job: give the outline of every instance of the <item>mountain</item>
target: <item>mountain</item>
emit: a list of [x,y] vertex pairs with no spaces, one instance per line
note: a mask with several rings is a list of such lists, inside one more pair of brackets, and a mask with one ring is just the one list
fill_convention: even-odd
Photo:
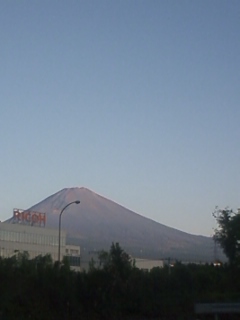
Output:
[[207,237],[192,235],[161,224],[134,212],[85,188],[65,188],[33,206],[29,209],[46,213],[47,220],[46,227],[58,228],[59,215],[63,207],[72,201],[81,200],[80,204],[73,204],[66,209],[62,216],[62,229],[67,231],[68,242],[81,245],[81,253],[86,255],[86,252],[95,252],[102,249],[108,250],[112,242],[117,242],[130,254],[136,257],[147,258],[156,258],[161,259],[169,257],[184,261],[214,261],[214,244],[212,239]]

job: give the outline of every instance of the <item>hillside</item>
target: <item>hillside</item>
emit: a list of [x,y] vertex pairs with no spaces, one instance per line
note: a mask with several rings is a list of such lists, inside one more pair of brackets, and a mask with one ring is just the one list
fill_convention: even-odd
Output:
[[62,228],[67,231],[69,241],[81,245],[82,254],[109,248],[112,242],[119,242],[122,247],[129,253],[137,257],[154,258],[161,258],[170,257],[186,261],[212,261],[214,252],[214,244],[211,238],[193,235],[186,233],[164,225],[142,216],[128,209],[85,188],[66,188],[54,194],[35,205],[30,208],[40,212],[45,212],[47,216],[47,227],[58,228],[59,215],[63,207],[71,201],[79,200],[82,202],[78,205],[73,204],[67,208],[62,217]]

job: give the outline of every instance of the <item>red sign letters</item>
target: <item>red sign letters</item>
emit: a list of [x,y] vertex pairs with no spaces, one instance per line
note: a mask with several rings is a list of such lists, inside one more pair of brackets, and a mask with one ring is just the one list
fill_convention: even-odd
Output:
[[45,226],[46,222],[46,217],[45,213],[41,213],[32,211],[27,211],[19,209],[14,209],[13,212],[13,221],[16,223],[20,223],[30,225]]

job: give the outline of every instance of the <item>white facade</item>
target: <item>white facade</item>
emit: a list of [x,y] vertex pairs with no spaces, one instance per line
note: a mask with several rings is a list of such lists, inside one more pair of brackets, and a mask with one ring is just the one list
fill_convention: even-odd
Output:
[[[52,257],[53,261],[57,261],[58,257],[59,235],[58,230],[21,224],[17,223],[0,223],[0,256],[6,258],[11,257],[15,255],[19,252],[28,252],[30,260],[36,257],[36,256],[50,254]],[[66,245],[66,232],[61,230],[61,242],[60,259],[61,261],[65,255],[69,256],[70,267],[73,262],[75,267],[80,267],[80,247],[71,245]]]
[[159,267],[161,268],[165,265],[164,264],[162,260],[155,260],[141,259],[135,258],[135,266],[140,269],[144,270],[149,271],[153,268],[155,267]]
[[81,271],[80,266],[80,248],[79,246],[71,245],[66,245],[65,256],[68,260],[70,264],[70,268],[73,270],[77,271]]

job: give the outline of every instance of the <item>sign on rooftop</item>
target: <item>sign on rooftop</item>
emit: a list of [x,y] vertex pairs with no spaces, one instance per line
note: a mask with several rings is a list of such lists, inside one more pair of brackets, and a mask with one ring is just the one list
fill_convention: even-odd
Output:
[[26,225],[42,227],[45,227],[46,221],[46,214],[44,213],[36,212],[36,211],[17,209],[13,209],[13,223],[17,223]]

